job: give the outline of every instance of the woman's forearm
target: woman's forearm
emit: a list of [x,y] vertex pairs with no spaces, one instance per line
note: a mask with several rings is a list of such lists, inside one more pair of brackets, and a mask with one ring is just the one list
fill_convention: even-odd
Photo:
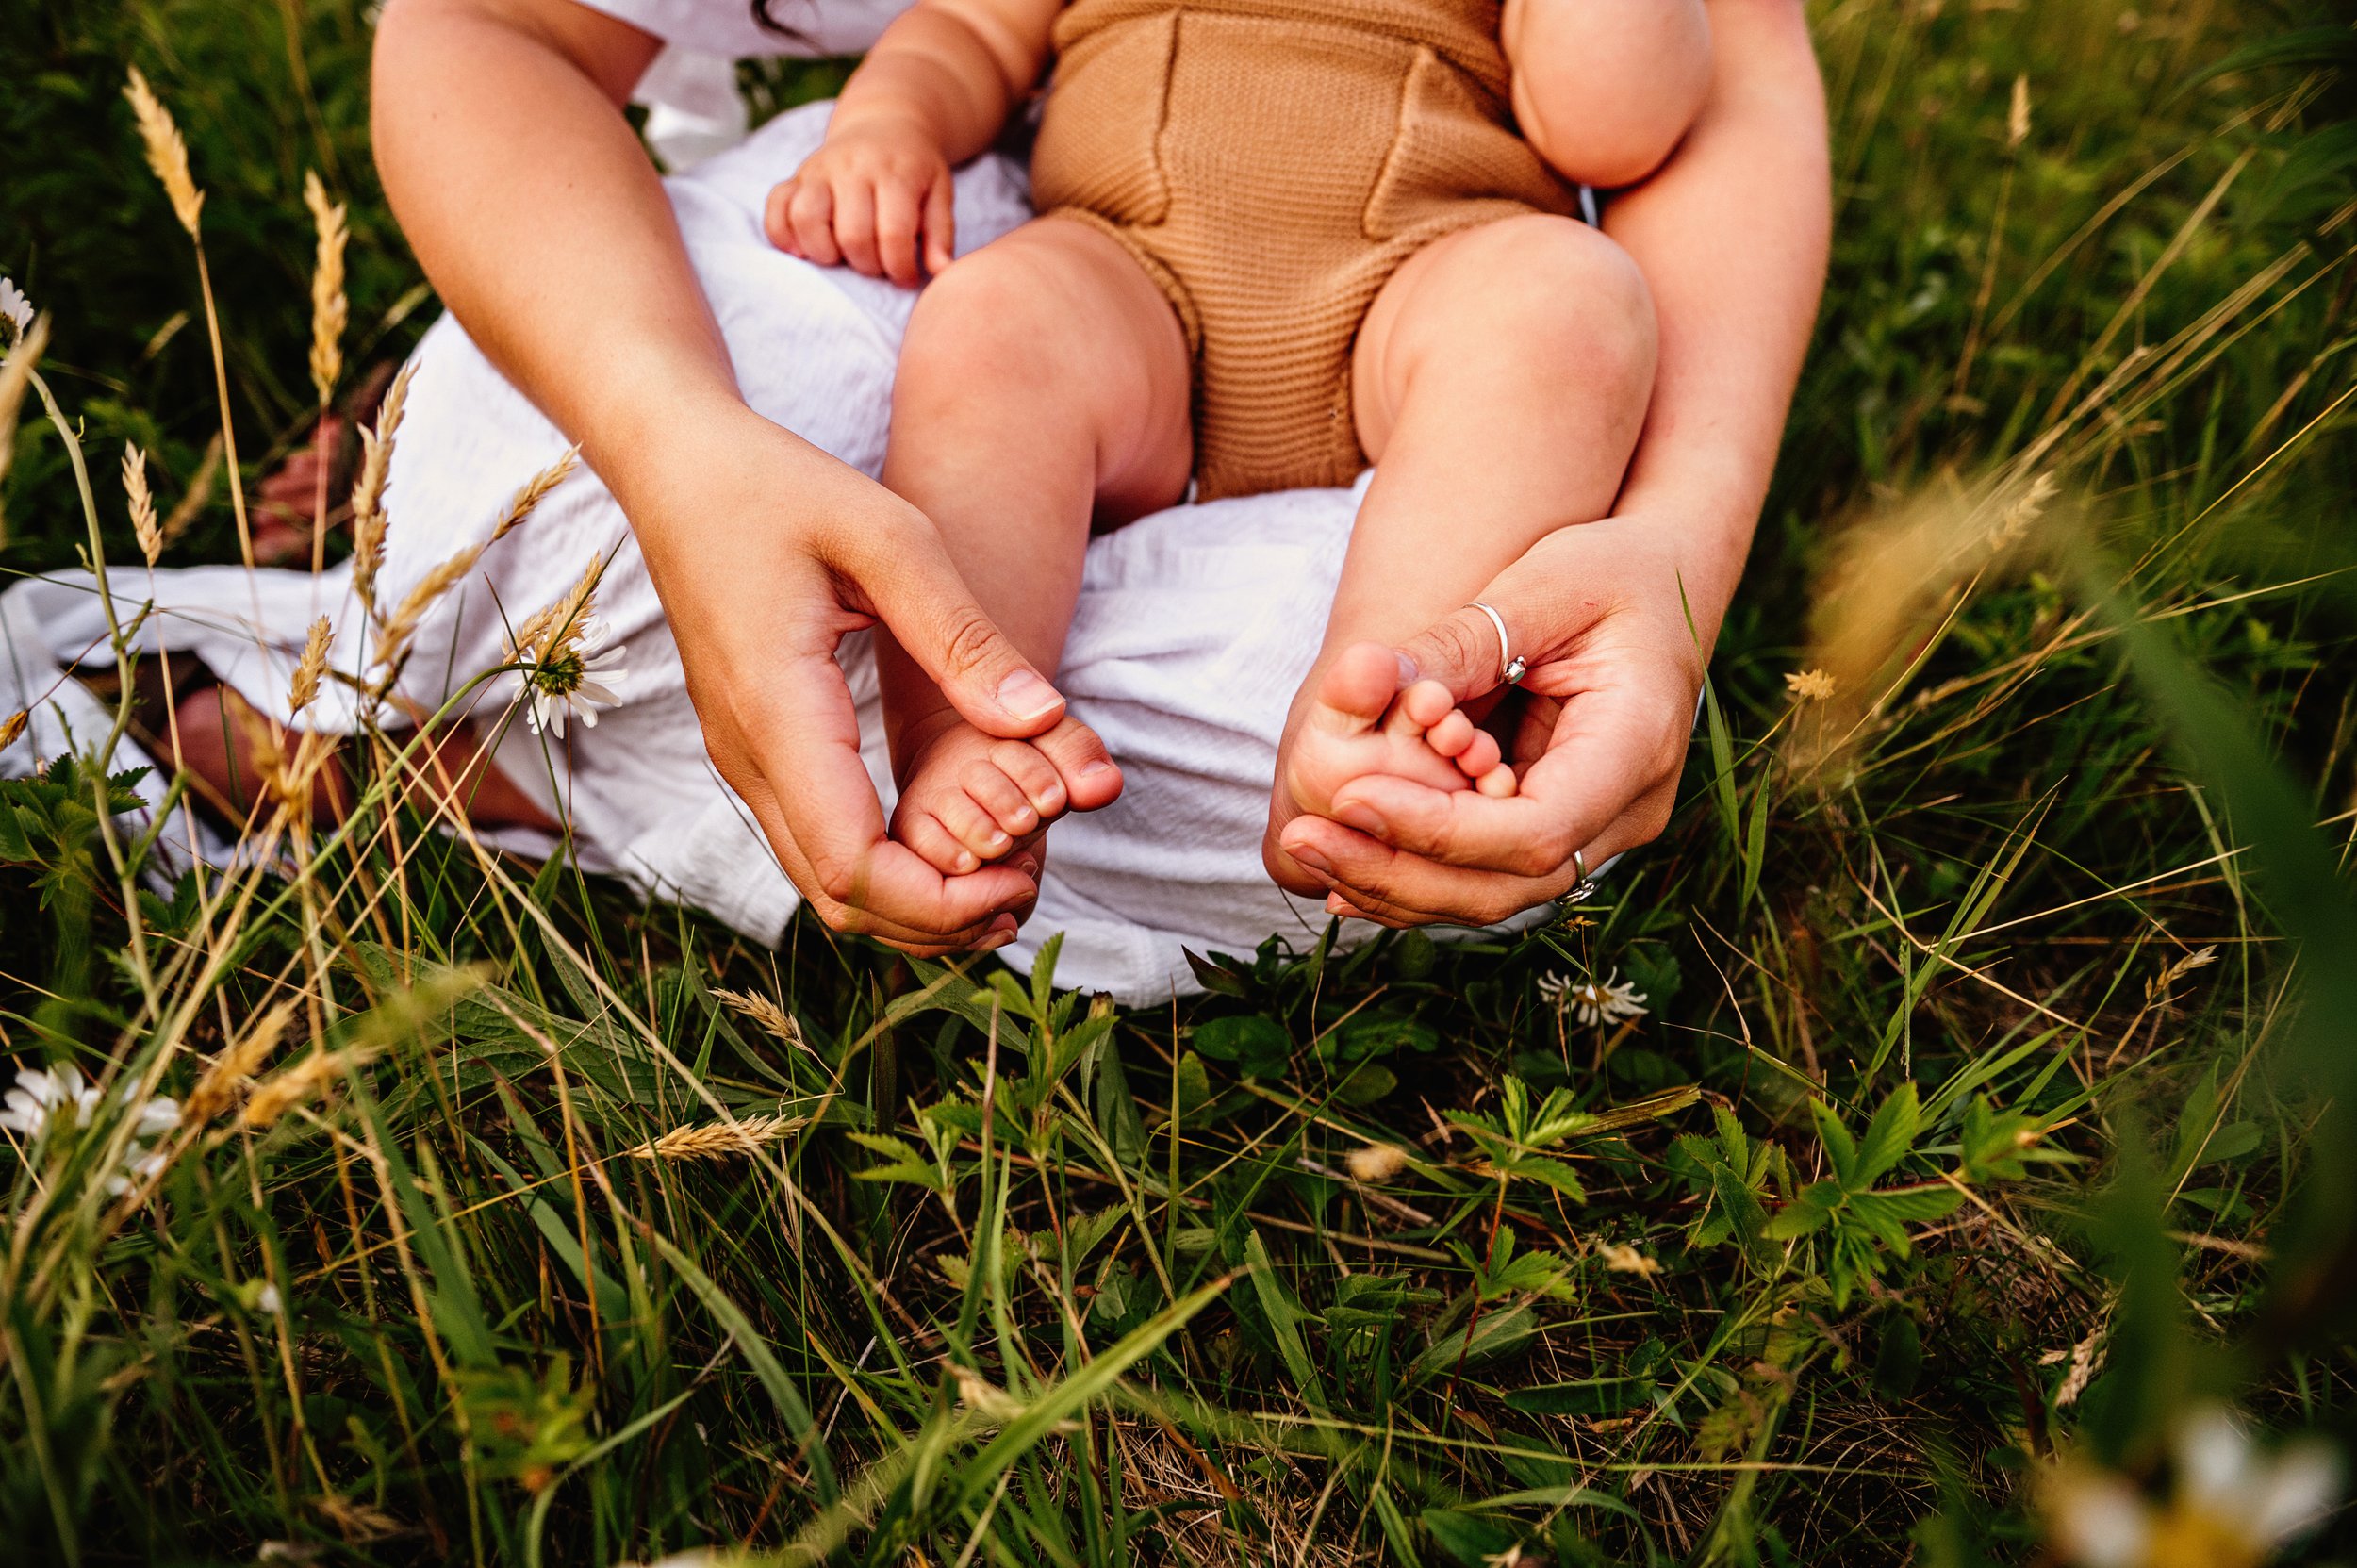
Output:
[[1703,112],[1679,151],[1655,178],[1609,204],[1604,227],[1638,262],[1653,292],[1660,328],[1655,396],[1616,511],[1690,532],[1679,559],[1697,624],[1707,644],[1735,590],[1768,485],[1821,297],[1830,239],[1830,167],[1822,91],[1800,0],[1710,0],[1714,73]]
[[379,167],[394,213],[441,297],[497,367],[574,440],[619,495],[671,446],[655,435],[744,415],[722,338],[690,265],[668,202],[620,107],[659,44],[647,34],[565,0],[393,0],[379,25],[374,64],[374,137]]

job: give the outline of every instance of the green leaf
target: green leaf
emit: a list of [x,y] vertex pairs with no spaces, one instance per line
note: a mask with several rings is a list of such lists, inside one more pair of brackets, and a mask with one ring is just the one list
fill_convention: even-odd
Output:
[[1269,1077],[1279,1073],[1291,1057],[1292,1042],[1282,1026],[1265,1015],[1253,1014],[1213,1018],[1195,1027],[1192,1044],[1202,1056],[1233,1064],[1240,1074],[1248,1077]]
[[1911,1081],[1904,1083],[1886,1099],[1857,1147],[1843,1184],[1854,1191],[1869,1188],[1910,1152],[1919,1122],[1919,1097],[1916,1084]]

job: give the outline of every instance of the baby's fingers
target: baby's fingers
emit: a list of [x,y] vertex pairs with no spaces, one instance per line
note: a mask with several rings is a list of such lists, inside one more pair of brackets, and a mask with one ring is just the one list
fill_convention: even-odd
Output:
[[833,235],[833,193],[831,184],[823,178],[797,179],[787,208],[787,222],[795,239],[798,254],[819,266],[835,265],[843,258]]
[[888,182],[877,187],[874,228],[876,250],[883,274],[898,286],[914,288],[920,280],[917,256],[923,190],[915,185]]
[[954,183],[947,170],[939,173],[926,191],[924,202],[923,231],[927,270],[935,276],[947,269],[954,257],[955,221],[954,214]]
[[766,199],[763,222],[766,236],[775,247],[787,254],[800,256],[802,252],[791,220],[791,207],[799,184],[798,175],[773,185]]
[[846,179],[834,192],[832,236],[844,262],[865,275],[880,276],[883,273],[877,253],[877,188],[866,178]]

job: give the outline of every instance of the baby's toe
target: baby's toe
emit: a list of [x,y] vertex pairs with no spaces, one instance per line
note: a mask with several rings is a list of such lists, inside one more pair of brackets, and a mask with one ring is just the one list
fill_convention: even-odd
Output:
[[993,860],[1013,848],[1014,839],[967,793],[962,788],[944,791],[941,798],[932,802],[936,818],[957,842],[981,860]]
[[[998,828],[1017,839],[1038,829],[1043,814],[1030,798],[1026,786],[1011,776],[997,756],[1000,748],[1023,752],[1035,759],[1038,771],[1045,773],[1052,784],[1056,781],[1052,767],[1020,742],[999,742],[990,757],[974,759],[961,772],[960,781],[969,798],[990,817]],[[1056,794],[1061,795],[1061,784],[1056,784]]]
[[1420,680],[1408,686],[1400,695],[1393,710],[1394,729],[1402,720],[1421,731],[1428,731],[1458,712],[1455,698],[1448,688],[1437,681]]
[[1100,738],[1090,728],[1068,717],[1051,730],[1029,743],[1052,764],[1064,786],[1072,810],[1092,811],[1112,802],[1121,792],[1123,780]]
[[944,876],[964,875],[979,868],[981,858],[961,842],[931,810],[908,809],[896,815],[893,835]]
[[1425,736],[1426,743],[1435,751],[1445,757],[1461,758],[1475,743],[1480,733],[1468,716],[1459,709],[1454,709],[1428,729]]
[[1493,798],[1507,798],[1517,794],[1518,784],[1514,771],[1510,766],[1500,764],[1478,776],[1475,782],[1475,790],[1484,796]]
[[[987,762],[1035,814],[1034,826],[1063,814],[1068,804],[1068,792],[1055,764],[1040,751],[1033,742],[1001,739],[991,747]],[[1000,822],[1014,832],[1013,825],[1001,817]]]
[[1475,729],[1460,751],[1453,753],[1458,767],[1469,778],[1478,781],[1499,767],[1503,759],[1501,747],[1493,734]]
[[1334,658],[1319,678],[1314,705],[1308,713],[1311,726],[1343,734],[1365,733],[1375,728],[1393,703],[1402,677],[1402,660],[1394,651],[1375,642],[1353,644]]

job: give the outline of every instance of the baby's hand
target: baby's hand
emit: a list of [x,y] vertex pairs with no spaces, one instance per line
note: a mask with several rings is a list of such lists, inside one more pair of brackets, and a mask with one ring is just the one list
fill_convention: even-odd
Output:
[[839,113],[824,142],[791,177],[773,188],[766,204],[765,229],[778,248],[821,265],[848,264],[859,272],[912,288],[920,282],[920,245],[924,271],[936,273],[947,268],[953,256],[953,190],[949,165],[932,138],[917,124],[903,118],[870,118],[845,125]]

